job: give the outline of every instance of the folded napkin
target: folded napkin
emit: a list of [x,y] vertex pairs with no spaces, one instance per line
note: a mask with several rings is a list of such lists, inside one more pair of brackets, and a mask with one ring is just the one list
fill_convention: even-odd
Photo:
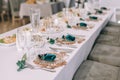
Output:
[[93,13],[89,12],[88,11],[87,15],[91,15]]
[[89,16],[90,19],[97,20],[98,18],[99,17],[93,16]]
[[38,56],[39,58],[43,60],[51,62],[55,60],[56,56],[55,54],[49,53],[45,53],[47,54],[39,55]]
[[51,38],[50,38],[48,42],[51,44],[54,44],[55,42],[55,40]]
[[82,21],[84,21],[84,19],[82,18],[79,19]]
[[101,7],[101,10],[107,10],[107,8],[105,7]]
[[68,41],[75,41],[75,36],[69,34],[65,36],[65,39]]
[[72,27],[68,24],[67,23],[67,28],[71,28]]
[[81,26],[79,27],[87,27],[87,24],[82,22],[78,24]]
[[102,14],[104,12],[102,10],[96,9],[96,13]]

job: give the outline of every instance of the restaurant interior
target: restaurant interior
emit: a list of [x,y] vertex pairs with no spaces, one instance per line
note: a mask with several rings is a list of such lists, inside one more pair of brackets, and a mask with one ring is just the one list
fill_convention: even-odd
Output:
[[0,80],[120,80],[120,9],[119,0],[0,0]]

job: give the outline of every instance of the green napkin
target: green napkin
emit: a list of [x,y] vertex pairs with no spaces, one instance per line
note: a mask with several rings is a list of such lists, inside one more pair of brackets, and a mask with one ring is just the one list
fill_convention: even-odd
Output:
[[87,15],[91,15],[93,13],[88,12]]
[[84,21],[84,19],[82,18],[79,19],[82,21]]
[[50,44],[54,44],[55,42],[55,40],[51,38],[49,38],[47,39]]
[[65,39],[69,41],[75,41],[75,36],[69,35],[69,34],[65,36]]
[[72,27],[68,24],[67,23],[67,28],[71,28]]
[[107,8],[105,7],[101,7],[101,10],[107,10]]
[[96,9],[96,13],[102,14],[104,12],[102,10]]
[[51,62],[55,60],[56,56],[55,54],[49,53],[45,53],[47,54],[39,55],[38,56],[39,58],[43,60]]
[[93,16],[89,16],[90,19],[97,20],[98,18],[99,17]]
[[87,24],[85,23],[81,23],[83,22],[79,23],[80,27],[87,27]]

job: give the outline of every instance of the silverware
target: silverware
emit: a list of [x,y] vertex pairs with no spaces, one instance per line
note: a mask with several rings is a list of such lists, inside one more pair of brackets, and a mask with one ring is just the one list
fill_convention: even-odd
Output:
[[56,72],[56,70],[55,69],[43,68],[36,66],[31,65],[31,64],[26,62],[26,68],[35,69],[39,69],[51,72]]
[[64,45],[56,43],[58,44],[55,45],[59,46],[63,46],[73,48],[77,48],[77,46],[75,45]]
[[49,47],[50,49],[57,52],[62,51],[66,51],[64,52],[70,53],[74,50],[73,49],[69,49],[61,48]]

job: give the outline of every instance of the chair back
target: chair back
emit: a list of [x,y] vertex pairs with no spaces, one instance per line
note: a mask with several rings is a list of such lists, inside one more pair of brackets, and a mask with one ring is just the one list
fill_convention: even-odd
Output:
[[2,0],[0,0],[0,14],[2,11]]
[[14,15],[15,13],[15,12],[19,11],[19,4],[18,0],[9,0],[10,2],[11,14]]
[[70,7],[76,6],[75,5],[75,0],[70,0],[69,8]]
[[[9,0],[10,3],[11,13],[14,17],[16,14],[17,13],[19,13],[20,8],[20,4],[23,2],[25,2],[25,0]],[[18,15],[19,14],[17,14],[17,15]]]

